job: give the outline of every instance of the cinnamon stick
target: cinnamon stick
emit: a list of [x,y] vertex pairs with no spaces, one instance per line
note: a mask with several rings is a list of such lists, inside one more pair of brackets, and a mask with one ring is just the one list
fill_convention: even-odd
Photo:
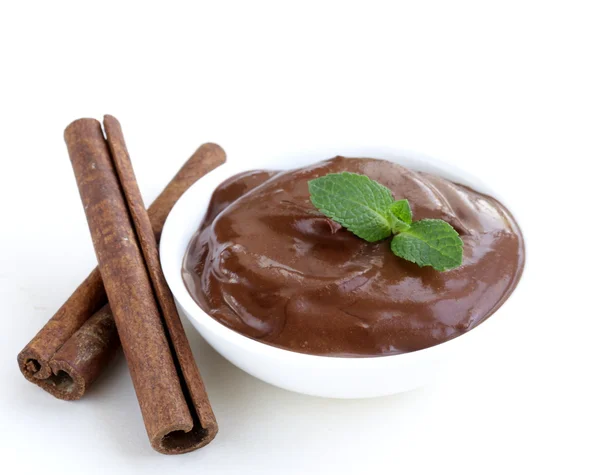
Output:
[[[108,302],[99,269],[95,268],[57,312],[18,355],[18,366],[27,380],[39,386],[58,398],[68,400],[80,399],[118,351],[119,341],[115,324]],[[178,172],[149,208],[148,214],[156,240],[160,240],[160,235],[167,216],[174,204],[185,191],[201,177],[225,162],[225,154],[222,148],[215,144],[208,143],[199,147]]]
[[114,118],[107,116],[105,122],[107,142],[104,138],[100,124],[93,119],[82,119],[74,122],[65,130],[65,138],[93,241],[101,273],[151,444],[156,451],[168,454],[184,453],[203,446],[213,439],[218,429],[209,401],[176,310],[173,298],[166,284],[158,259],[157,245],[149,218],[144,208],[119,124]]

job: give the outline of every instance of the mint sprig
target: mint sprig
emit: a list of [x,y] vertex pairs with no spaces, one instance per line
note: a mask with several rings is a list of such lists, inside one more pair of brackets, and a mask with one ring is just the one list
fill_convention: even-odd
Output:
[[389,215],[389,207],[394,201],[391,191],[387,188],[372,180],[366,176],[347,172],[330,174],[307,182],[312,203],[324,214],[340,224],[361,238],[369,242],[374,242],[389,237],[392,231]]
[[461,266],[463,254],[463,242],[454,228],[445,221],[437,219],[424,219],[414,222],[409,202],[405,199],[394,201],[391,190],[366,176],[347,172],[329,174],[309,181],[308,184],[311,201],[316,208],[332,220],[337,222],[359,237],[369,242],[379,241],[393,235],[391,250],[396,255],[420,266],[430,266],[439,271],[445,271]]

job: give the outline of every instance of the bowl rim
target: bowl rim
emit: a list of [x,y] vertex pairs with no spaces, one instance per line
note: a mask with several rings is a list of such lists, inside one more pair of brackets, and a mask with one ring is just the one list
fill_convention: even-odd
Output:
[[[490,327],[490,322],[498,320],[498,313],[507,308],[508,302],[514,302],[517,289],[521,287],[527,264],[526,258],[522,273],[512,293],[495,312],[474,328],[452,339],[424,349],[393,355],[367,356],[332,356],[316,355],[292,351],[255,340],[227,327],[206,313],[193,299],[184,283],[181,271],[183,256],[176,252],[178,243],[184,239],[181,235],[184,229],[178,222],[185,218],[195,221],[197,228],[204,216],[205,208],[201,214],[193,206],[197,196],[203,196],[207,203],[217,185],[235,174],[254,169],[260,169],[260,166],[246,167],[242,161],[233,162],[229,161],[202,177],[186,190],[173,207],[165,222],[159,247],[161,264],[168,284],[176,300],[188,319],[196,321],[199,325],[216,334],[232,345],[242,348],[248,352],[274,358],[286,358],[286,364],[316,364],[332,368],[376,367],[392,363],[399,364],[409,364],[411,360],[435,356],[450,349],[468,338],[471,339]],[[503,203],[510,211],[521,230],[526,248],[526,240],[521,223],[517,219],[510,201],[508,202],[478,178],[454,165],[423,154],[400,148],[379,147],[375,149],[371,148],[352,149],[354,153],[340,153],[340,155],[353,157],[375,157],[401,164],[409,168],[432,172],[491,196]],[[323,160],[328,154],[311,152],[311,156],[320,157],[313,160],[307,159],[300,165],[276,167],[282,170],[290,170]],[[191,236],[185,236],[184,255]],[[192,217],[187,213],[188,208],[196,210]],[[266,158],[266,163],[272,164],[263,168],[273,168],[273,163]],[[203,187],[211,182],[214,186]]]

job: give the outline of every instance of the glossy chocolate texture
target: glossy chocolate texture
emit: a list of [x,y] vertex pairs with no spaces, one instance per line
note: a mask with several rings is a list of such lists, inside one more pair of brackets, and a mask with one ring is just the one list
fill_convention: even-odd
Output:
[[[490,316],[509,296],[517,284],[523,269],[525,257],[523,237],[511,214],[495,199],[435,175],[414,171],[384,160],[337,157],[302,169],[282,172],[253,171],[234,176],[220,185],[215,191],[201,227],[192,239],[183,264],[183,276],[190,293],[201,307],[215,319],[239,333],[268,344],[297,352],[333,356],[379,356],[411,352],[444,342],[465,333]],[[366,175],[391,189],[396,199],[409,199],[414,219],[435,218],[446,220],[458,231],[464,243],[464,258],[461,267],[440,273],[429,267],[419,267],[391,253],[389,240],[369,244],[322,215],[310,202],[307,180],[342,170]]]

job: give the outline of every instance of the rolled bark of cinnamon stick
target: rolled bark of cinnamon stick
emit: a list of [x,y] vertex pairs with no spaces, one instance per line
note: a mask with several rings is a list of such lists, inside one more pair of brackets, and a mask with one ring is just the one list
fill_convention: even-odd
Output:
[[130,371],[152,448],[162,453],[174,454],[187,452],[203,446],[213,439],[218,429],[207,395],[160,266],[156,242],[149,218],[144,208],[117,119],[107,116],[105,122],[107,141],[105,141],[100,124],[93,119],[81,119],[69,125],[65,131],[65,138],[95,248],[101,274]]
[[[19,367],[25,378],[60,399],[73,400],[81,398],[115,355],[119,347],[119,340],[113,317],[108,302],[99,269],[95,268],[91,273],[56,313],[19,354],[17,358]],[[215,144],[207,143],[198,148],[148,209],[148,214],[156,240],[159,240],[167,216],[175,203],[190,186],[203,176],[225,162],[225,154],[222,148]]]

